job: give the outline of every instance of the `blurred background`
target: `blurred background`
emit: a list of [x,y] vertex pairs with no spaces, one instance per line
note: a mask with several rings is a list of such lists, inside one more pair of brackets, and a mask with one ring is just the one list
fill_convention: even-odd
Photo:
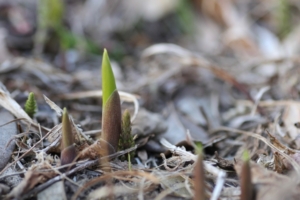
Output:
[[[8,0],[0,0],[0,79],[19,103],[23,105],[30,91],[34,92],[39,102],[39,116],[49,123],[48,127],[58,122],[48,119],[50,110],[44,103],[43,94],[62,107],[67,105],[76,120],[82,121],[84,130],[98,129],[101,116],[101,99],[96,94],[92,97],[82,93],[73,98],[63,96],[69,93],[100,90],[101,86],[100,66],[102,53],[104,48],[108,49],[119,90],[139,95],[140,106],[161,116],[154,118],[153,127],[145,127],[139,132],[164,132],[174,144],[184,140],[186,129],[190,130],[194,140],[207,141],[207,134],[203,131],[223,125],[228,125],[235,116],[248,115],[252,109],[249,102],[237,106],[237,100],[246,100],[250,101],[267,100],[299,99],[300,88],[299,69],[300,31],[299,16],[300,2],[296,0],[134,0]],[[174,112],[182,124],[180,128],[172,126],[177,123]],[[149,144],[154,151],[161,151],[160,147],[156,148],[154,144]],[[151,124],[148,117],[139,124]],[[176,139],[171,135],[176,130],[180,136]],[[264,122],[259,119],[251,127]],[[163,125],[159,124],[165,119],[170,120]],[[240,127],[241,123],[234,127]]]
[[119,1],[115,0],[15,0],[6,1],[0,0],[0,8],[1,32],[7,50],[14,55],[45,57],[59,66],[68,65],[74,54],[82,54],[101,55],[103,47],[107,48],[114,60],[124,62],[127,56],[138,57],[145,48],[157,43],[174,43],[207,56],[218,56],[248,60],[256,58],[277,58],[294,55],[297,51],[299,41],[298,36],[299,26],[297,22],[299,17],[299,2],[294,0],[225,0],[221,1],[213,0],[146,0],[142,2],[138,0]]
[[[205,153],[205,159],[218,164],[221,157],[230,160],[240,158],[245,149],[249,149],[251,160],[260,162],[263,167],[272,166],[279,173],[286,173],[277,152],[294,152],[292,156],[299,163],[299,151],[286,151],[287,147],[300,150],[300,105],[299,101],[300,93],[300,0],[294,0],[0,0],[0,104],[9,105],[10,96],[23,107],[30,91],[34,93],[38,104],[38,110],[32,119],[42,126],[51,129],[62,121],[54,109],[66,107],[78,127],[87,137],[96,139],[101,130],[102,107],[101,90],[101,64],[103,48],[108,50],[118,90],[126,93],[125,97],[121,95],[123,111],[127,108],[134,117],[131,134],[138,136],[135,143],[139,144],[133,164],[148,168],[160,166],[164,162],[166,171],[173,173],[179,166],[190,167],[190,161],[180,160],[179,165],[172,164],[172,169],[166,168],[167,164],[159,155],[167,149],[161,144],[162,137],[174,145],[184,145],[190,151],[192,142],[201,143]],[[274,184],[274,175],[269,182],[258,171],[253,176],[262,195],[271,196],[256,199],[274,199],[273,195],[279,197],[278,193],[295,195],[285,190],[293,184],[298,187],[294,190],[299,191],[298,184],[290,183],[285,187]],[[28,127],[15,139],[21,152],[32,148],[40,138],[35,129]],[[237,179],[231,177],[223,188],[224,194],[230,196],[232,187],[240,194]],[[277,149],[269,148],[266,141],[272,135],[277,137],[278,141],[271,138],[275,145],[284,144]],[[37,158],[20,160],[25,166],[22,170],[41,159]],[[55,143],[49,136],[47,141],[36,149],[48,148]],[[216,179],[213,175],[208,183],[210,192],[215,187]],[[233,133],[232,129],[251,131],[245,135]],[[181,176],[176,182],[186,186],[188,181]],[[131,103],[137,99],[139,107],[137,115],[133,115],[137,111]],[[59,148],[52,148],[46,153],[57,155]],[[261,136],[262,142],[246,135]],[[72,185],[71,193],[75,193],[78,189]],[[232,130],[221,130],[224,126]],[[223,184],[220,173],[218,179]],[[179,195],[185,196],[181,189]],[[269,189],[266,185],[271,185],[273,189]],[[190,188],[186,193],[191,195]],[[60,135],[57,130],[54,135]]]

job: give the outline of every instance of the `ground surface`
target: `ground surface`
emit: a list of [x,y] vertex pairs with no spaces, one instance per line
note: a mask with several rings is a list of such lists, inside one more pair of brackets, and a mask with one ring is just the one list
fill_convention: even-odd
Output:
[[[298,22],[300,6],[299,1],[285,0],[262,0],[230,1],[204,0],[182,1],[144,1],[142,6],[139,0],[115,1],[65,1],[64,7],[39,4],[34,0],[22,1],[0,1],[0,79],[2,83],[0,89],[0,105],[5,108],[0,111],[0,153],[0,199],[54,199],[80,199],[96,199],[105,198],[128,199],[201,199],[193,196],[203,187],[199,183],[204,180],[206,199],[240,199],[242,179],[250,174],[252,190],[244,191],[258,199],[298,199],[300,171],[299,138],[300,107],[299,26]],[[67,107],[73,120],[73,134],[77,135],[76,148],[81,152],[92,144],[101,132],[102,105],[101,101],[101,56],[104,48],[108,49],[122,102],[122,110],[129,109],[132,119],[132,135],[136,135],[137,146],[110,156],[111,173],[103,171],[97,159],[80,159],[73,168],[67,171],[60,171],[61,109]],[[31,119],[23,110],[29,92],[34,92],[38,105],[38,112]],[[203,148],[203,159],[204,171],[202,175],[196,163],[199,157],[194,148],[200,144]],[[243,153],[246,149],[249,154],[251,173],[243,171]],[[132,169],[128,168],[128,162],[119,159],[123,154],[135,150],[135,156],[131,159]],[[47,15],[47,8],[61,18]]]

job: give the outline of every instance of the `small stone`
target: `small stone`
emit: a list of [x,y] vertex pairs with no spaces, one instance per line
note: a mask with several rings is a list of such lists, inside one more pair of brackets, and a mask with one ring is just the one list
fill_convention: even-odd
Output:
[[64,200],[68,199],[66,197],[64,186],[64,185],[63,181],[60,181],[55,183],[38,194],[37,197],[38,200]]
[[[17,126],[15,122],[12,122],[10,123],[0,127],[0,158],[1,156],[0,163],[0,170],[1,170],[6,166],[8,162],[11,157],[13,151],[15,147],[15,142],[13,141],[11,141],[16,134],[18,133],[17,128]],[[1,110],[0,108],[0,125],[2,125],[15,119],[13,115],[9,112],[6,110],[2,108]],[[7,147],[8,142],[10,142],[10,143]]]

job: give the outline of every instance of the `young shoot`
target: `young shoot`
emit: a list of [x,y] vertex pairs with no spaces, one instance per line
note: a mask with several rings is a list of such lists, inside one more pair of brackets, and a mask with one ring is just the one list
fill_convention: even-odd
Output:
[[[131,133],[131,119],[130,114],[128,110],[125,110],[122,116],[122,130],[119,141],[119,150],[124,150],[132,147],[135,145],[134,138]],[[131,169],[131,157],[133,157],[135,153],[133,150],[132,152],[128,153],[127,156],[128,161],[129,165],[129,169]],[[124,161],[126,155],[125,155],[121,157],[121,160]]]
[[35,93],[31,92],[30,93],[24,107],[26,108],[24,109],[26,113],[27,113],[29,117],[33,118],[35,114],[37,111],[37,104],[35,99],[34,94]]
[[253,198],[253,188],[251,175],[250,160],[249,152],[246,149],[243,154],[243,161],[241,175],[240,180],[241,188],[241,192],[240,199],[243,200],[252,200]]
[[197,149],[198,157],[194,170],[194,200],[205,200],[205,174],[203,162],[203,154],[202,147],[201,145],[197,145]]
[[117,90],[114,76],[107,51],[105,49],[103,54],[102,63],[102,99],[103,103],[102,110],[102,132],[100,138],[101,143],[103,148],[101,152],[102,156],[106,156],[116,152],[118,148],[118,144],[121,132],[121,110],[120,99],[119,94]]
[[74,145],[75,140],[73,135],[72,132],[71,124],[68,113],[66,108],[65,107],[63,111],[62,124],[62,133],[61,152],[61,165],[64,165],[69,164],[73,162],[77,155],[77,151]]

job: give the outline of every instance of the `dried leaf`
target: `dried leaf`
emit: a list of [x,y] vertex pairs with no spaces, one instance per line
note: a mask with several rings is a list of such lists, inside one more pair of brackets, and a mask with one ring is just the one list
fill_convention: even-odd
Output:
[[46,102],[55,112],[56,110],[56,114],[59,116],[62,116],[63,110],[52,101],[47,97],[44,95],[43,95]]
[[109,185],[111,186],[105,186],[100,188],[93,191],[88,195],[87,199],[98,199],[109,198],[109,197],[112,193],[117,196],[123,195],[127,195],[126,196],[131,193],[138,193],[139,189],[135,189],[131,188],[132,189],[128,190],[128,187],[124,186],[113,186]]
[[66,194],[64,186],[64,182],[62,181],[58,181],[60,182],[55,183],[41,192],[39,194],[38,192],[37,199],[40,200],[47,200],[51,199],[60,200],[67,200]]
[[[287,199],[294,200],[298,199],[300,194],[299,192],[299,188],[296,183],[295,179],[291,178],[287,176],[284,176],[268,170],[257,164],[253,162],[251,162],[251,170],[252,182],[255,186],[256,190],[256,200],[266,200],[283,199]],[[241,160],[237,160],[235,164],[235,168],[239,176],[241,176],[241,171],[243,163]]]
[[24,194],[33,188],[37,185],[45,182],[51,178],[52,178],[57,174],[52,170],[47,165],[43,165],[41,166],[35,167],[25,173],[25,176],[21,183],[10,192],[7,196],[8,199],[12,198],[20,199],[22,195],[23,194]]
[[192,184],[190,179],[189,178],[178,175],[172,175],[174,176],[169,176],[161,178],[160,181],[161,186],[165,189],[168,188],[171,192],[177,196],[185,198],[191,198],[192,196],[188,189],[185,187],[191,187]]
[[[300,132],[300,130],[295,127],[295,123],[296,123],[299,121],[300,117],[300,105],[292,103],[290,103],[290,104],[286,106],[283,114],[282,119],[287,130],[288,134],[292,140],[294,140],[299,136]],[[295,141],[297,148],[300,148],[300,141],[298,140]]]
[[81,160],[85,159],[89,159],[93,160],[99,158],[102,153],[102,151],[104,151],[102,147],[101,142],[98,140],[96,141],[91,145],[81,151],[79,155],[79,159]]
[[2,106],[12,113],[15,117],[20,118],[24,118],[28,121],[32,123],[34,123],[33,121],[28,115],[15,100],[11,98],[10,94],[7,90],[5,86],[0,81],[0,105]]
[[[94,97],[101,97],[102,95],[102,91],[100,90],[93,90],[93,91],[75,92],[76,93],[63,94],[59,97],[64,100],[69,100],[85,98]],[[131,123],[132,122],[135,120],[139,110],[139,104],[138,100],[139,96],[134,94],[126,93],[128,92],[118,91],[119,94],[122,102],[124,101],[126,102],[130,102],[134,104],[134,113],[131,119]]]

